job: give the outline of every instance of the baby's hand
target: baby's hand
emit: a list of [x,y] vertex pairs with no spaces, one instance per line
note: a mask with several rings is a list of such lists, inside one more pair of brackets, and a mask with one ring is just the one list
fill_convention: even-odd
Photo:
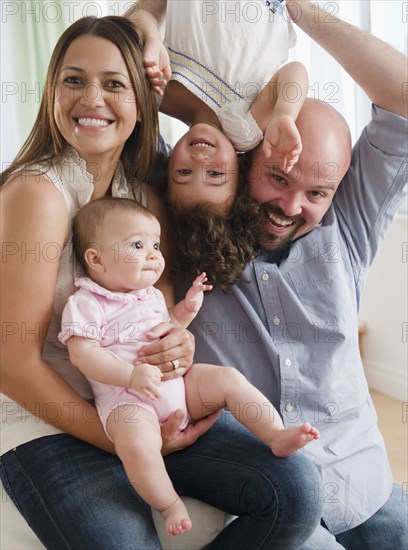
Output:
[[135,364],[129,387],[144,394],[149,398],[153,400],[157,399],[160,395],[159,386],[161,379],[163,375],[161,371],[158,367],[145,363],[135,363]]
[[271,156],[274,147],[279,154],[279,167],[284,173],[288,173],[298,161],[302,148],[301,137],[294,121],[290,116],[283,116],[274,119],[273,117],[266,130],[263,143],[263,150],[267,159]]
[[171,76],[170,60],[167,50],[159,38],[153,37],[147,39],[144,45],[143,59],[146,75],[152,86],[154,91],[159,95],[163,95],[162,87],[165,87]]
[[207,273],[203,272],[195,279],[192,285],[188,291],[185,297],[185,305],[187,310],[193,312],[198,312],[203,302],[203,295],[204,291],[209,291],[213,289],[212,285],[208,285],[204,284],[207,280],[206,274]]

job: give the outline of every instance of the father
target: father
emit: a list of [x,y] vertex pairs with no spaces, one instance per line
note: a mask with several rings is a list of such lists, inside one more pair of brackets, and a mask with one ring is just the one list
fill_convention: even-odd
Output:
[[384,443],[377,426],[376,414],[369,393],[358,348],[358,311],[362,288],[367,272],[405,194],[407,183],[408,123],[407,98],[404,94],[407,84],[407,59],[380,40],[329,15],[312,2],[298,0],[287,4],[290,15],[303,30],[334,56],[364,90],[373,103],[372,118],[354,148],[350,165],[349,135],[345,123],[330,106],[309,100],[297,121],[304,148],[298,163],[288,176],[279,170],[276,154],[266,160],[260,147],[253,152],[249,172],[250,193],[262,206],[264,229],[259,257],[245,269],[241,282],[235,285],[230,294],[215,291],[205,299],[204,305],[191,328],[196,338],[196,360],[235,365],[269,398],[280,412],[286,425],[306,421],[312,421],[321,432],[320,442],[304,449],[303,453],[315,463],[322,475],[322,483],[316,487],[316,496],[323,504],[322,524],[302,549],[363,548],[404,548],[408,539],[406,503],[401,488],[393,485]]

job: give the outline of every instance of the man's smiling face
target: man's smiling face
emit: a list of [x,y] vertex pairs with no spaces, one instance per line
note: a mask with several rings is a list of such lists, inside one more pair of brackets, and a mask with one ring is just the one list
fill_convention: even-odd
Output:
[[265,157],[261,145],[254,151],[248,176],[250,195],[261,205],[264,222],[264,232],[259,244],[264,250],[271,251],[282,250],[292,241],[311,231],[321,220],[330,207],[335,193],[349,165],[351,156],[350,139],[348,129],[338,113],[323,103],[314,104],[311,100],[306,102],[297,122],[303,143],[303,149],[298,162],[288,175],[279,170],[279,156],[275,150],[269,159]]

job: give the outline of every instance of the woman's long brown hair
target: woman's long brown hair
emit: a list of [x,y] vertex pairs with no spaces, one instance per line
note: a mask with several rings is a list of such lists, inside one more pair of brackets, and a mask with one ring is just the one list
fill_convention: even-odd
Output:
[[57,127],[53,113],[58,80],[64,55],[72,42],[81,35],[91,35],[105,38],[117,46],[122,55],[128,71],[141,121],[137,123],[133,132],[126,142],[121,157],[126,177],[130,184],[143,181],[151,166],[156,154],[159,133],[157,108],[153,90],[146,79],[142,59],[142,42],[134,26],[126,18],[115,16],[108,16],[103,18],[85,17],[75,22],[62,34],[55,47],[49,64],[44,91],[37,117],[30,134],[11,165],[0,176],[0,185],[4,184],[13,174],[23,168],[40,162],[52,164],[61,160],[68,145]]

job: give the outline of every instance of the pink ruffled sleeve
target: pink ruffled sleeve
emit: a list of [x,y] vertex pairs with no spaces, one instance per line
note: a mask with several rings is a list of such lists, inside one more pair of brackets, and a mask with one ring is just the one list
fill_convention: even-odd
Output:
[[104,316],[100,307],[96,299],[86,290],[81,289],[69,298],[62,315],[61,330],[58,337],[63,344],[67,344],[70,337],[77,336],[95,341],[100,341],[102,337],[102,329],[104,322]]

